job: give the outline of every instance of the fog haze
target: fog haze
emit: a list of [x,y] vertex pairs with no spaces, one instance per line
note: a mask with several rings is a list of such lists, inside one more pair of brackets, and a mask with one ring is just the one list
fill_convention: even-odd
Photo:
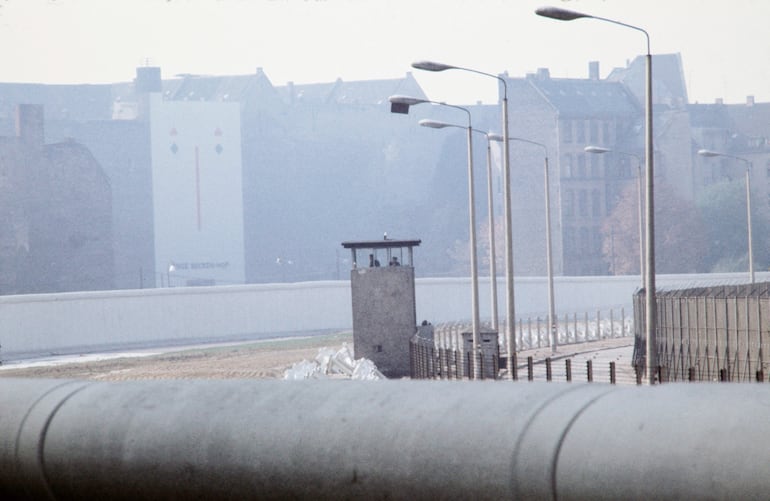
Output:
[[[430,59],[494,73],[507,71],[518,76],[548,66],[555,77],[585,77],[587,59],[601,62],[602,76],[646,50],[643,35],[605,23],[585,19],[566,23],[537,17],[533,10],[550,2],[543,0],[424,0],[417,2],[402,0],[221,0],[150,0],[107,2],[92,0],[6,0],[0,4],[0,45],[14,50],[4,50],[0,82],[101,83],[132,80],[135,67],[147,64],[163,67],[165,74],[248,74],[261,66],[275,84],[391,78],[402,76],[416,59]],[[770,38],[766,33],[766,21],[770,15],[770,3],[760,0],[661,0],[639,1],[617,0],[552,0],[550,4],[634,24],[650,32],[652,53],[682,53],[690,102],[713,102],[716,97],[728,102],[742,102],[748,94],[760,101],[770,101],[770,58]],[[433,75],[417,71],[415,77],[431,98],[464,103],[495,102],[496,87],[473,75]]]

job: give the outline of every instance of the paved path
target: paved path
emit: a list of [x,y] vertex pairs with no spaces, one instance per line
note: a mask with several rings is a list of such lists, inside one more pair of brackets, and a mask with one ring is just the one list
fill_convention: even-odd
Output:
[[566,382],[566,360],[570,361],[572,382],[584,382],[588,381],[587,372],[587,362],[591,361],[594,382],[610,383],[610,363],[615,361],[616,379],[616,384],[636,384],[635,371],[631,365],[633,353],[633,337],[627,337],[560,346],[555,353],[551,353],[550,348],[543,348],[518,352],[518,379],[526,381],[528,377],[527,358],[531,356],[533,360],[533,381],[545,381],[547,377],[546,359],[551,358],[552,380],[556,382]]

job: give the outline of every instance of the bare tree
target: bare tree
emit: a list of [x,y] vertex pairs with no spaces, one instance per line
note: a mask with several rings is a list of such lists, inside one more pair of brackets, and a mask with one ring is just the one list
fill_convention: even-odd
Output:
[[[707,252],[708,239],[705,225],[694,203],[679,197],[673,188],[662,182],[656,186],[655,197],[656,236],[656,271],[660,273],[684,273],[704,271],[703,265]],[[618,275],[639,273],[640,257],[637,187],[630,183],[621,193],[618,203],[602,225],[602,252],[610,273]]]

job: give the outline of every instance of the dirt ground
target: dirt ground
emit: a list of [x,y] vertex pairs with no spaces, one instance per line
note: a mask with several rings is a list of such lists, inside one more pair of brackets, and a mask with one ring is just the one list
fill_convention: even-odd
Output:
[[[165,353],[147,356],[130,356],[93,361],[80,361],[69,359],[65,362],[47,365],[15,368],[13,363],[0,366],[0,377],[21,377],[66,378],[114,381],[165,379],[233,379],[237,378],[258,379],[282,379],[286,369],[303,360],[314,360],[320,348],[328,347],[337,351],[345,343],[352,347],[352,332],[341,332],[308,337],[277,339],[237,344],[219,345],[165,351]],[[580,344],[560,346],[558,354],[552,354],[548,348],[519,352],[520,377],[527,377],[522,365],[530,355],[538,363],[536,370],[543,373],[542,362],[547,356],[560,361],[567,358],[573,359],[576,369],[590,359],[603,360],[596,372],[606,372],[605,365],[610,361],[617,361],[619,369],[618,381],[633,384],[634,376],[629,364],[630,350],[634,338],[619,338]],[[609,375],[600,375],[601,380],[608,380]]]
[[167,379],[189,379],[193,378],[222,379],[248,378],[255,379],[281,379],[286,369],[303,360],[313,360],[321,347],[339,349],[344,342],[352,346],[352,332],[341,332],[305,338],[289,338],[247,343],[170,351],[157,355],[138,357],[115,358],[107,360],[80,362],[75,361],[38,367],[13,368],[13,363],[0,367],[0,377],[72,378],[111,381]]

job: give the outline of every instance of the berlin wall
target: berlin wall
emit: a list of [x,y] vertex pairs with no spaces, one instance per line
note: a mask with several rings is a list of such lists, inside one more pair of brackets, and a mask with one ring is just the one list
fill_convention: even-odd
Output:
[[[33,356],[74,353],[145,346],[264,338],[292,333],[352,328],[350,281],[320,281],[288,284],[261,284],[213,287],[195,287],[5,296],[0,297],[0,359],[9,360]],[[631,311],[633,293],[638,289],[639,277],[556,277],[555,284],[557,313],[592,312],[599,308],[624,307]],[[434,324],[470,318],[470,287],[468,278],[417,278],[416,283],[417,321],[427,320]],[[515,279],[516,317],[543,315],[546,310],[547,282],[544,278],[527,277]],[[716,275],[675,275],[658,277],[658,287],[681,287],[696,284],[720,284],[741,282],[743,274],[720,274]],[[482,278],[479,282],[481,319],[489,319],[491,294],[488,279]],[[506,301],[503,277],[499,281],[498,301],[501,312]]]

